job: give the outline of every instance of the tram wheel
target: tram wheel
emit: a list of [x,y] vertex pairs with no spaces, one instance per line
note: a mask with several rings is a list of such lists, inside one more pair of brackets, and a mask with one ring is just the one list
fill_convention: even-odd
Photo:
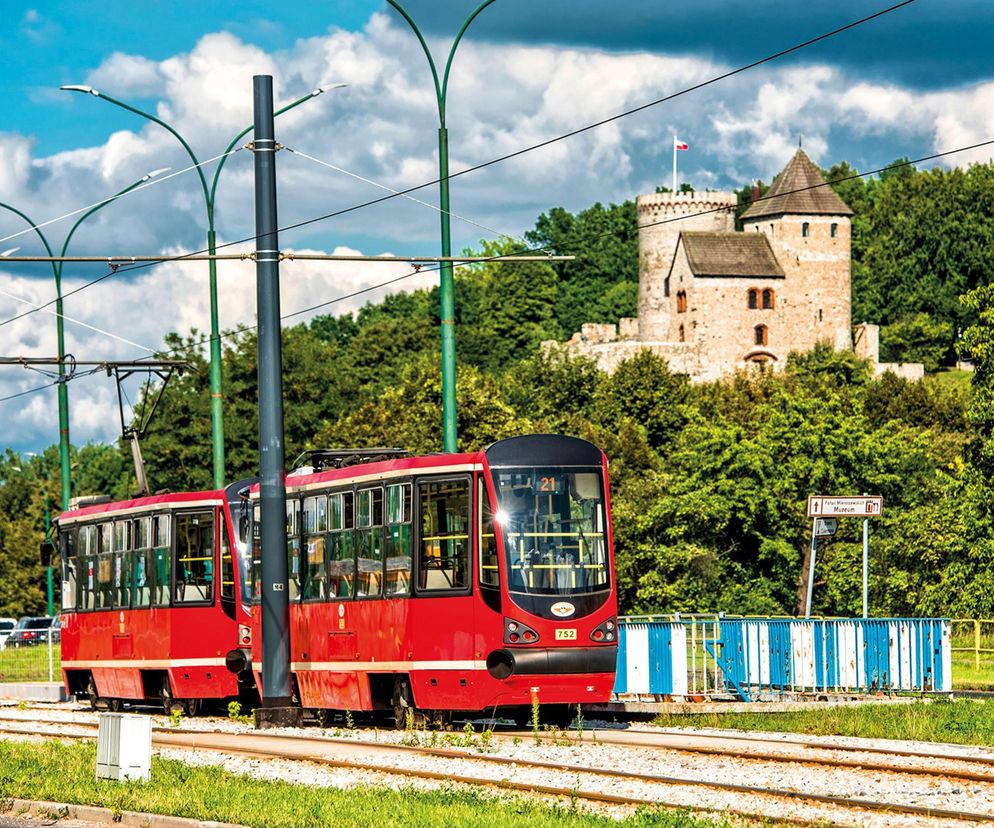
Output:
[[[407,715],[409,711],[414,717],[418,713],[410,703],[410,696],[408,684],[406,680],[401,678],[397,678],[394,684],[394,688],[392,696],[392,704],[394,715],[394,722],[396,730],[404,730],[407,725]],[[417,724],[417,719],[415,719],[415,727]]]
[[427,712],[427,721],[430,726],[440,731],[448,731],[452,730],[452,715],[451,711],[445,710],[432,710]]
[[576,715],[576,706],[565,704],[555,704],[541,707],[539,717],[541,724],[559,728],[565,730],[571,725]]
[[162,687],[160,693],[163,709],[166,715],[172,715],[175,711],[185,712],[183,704],[174,698],[167,676],[163,681]]
[[98,696],[95,682],[92,676],[91,676],[88,681],[86,692],[88,696],[91,709],[96,710],[98,709],[98,705],[101,701]]
[[198,715],[201,709],[201,699],[187,699],[182,702],[183,709],[185,714],[190,717],[194,717]]
[[107,699],[107,709],[111,712],[119,712],[122,708],[122,699],[113,698],[115,699]]

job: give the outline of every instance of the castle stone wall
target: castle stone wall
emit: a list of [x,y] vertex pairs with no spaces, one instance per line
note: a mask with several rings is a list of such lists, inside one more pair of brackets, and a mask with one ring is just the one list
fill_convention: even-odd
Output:
[[734,229],[734,211],[737,201],[736,195],[730,192],[674,193],[642,195],[637,198],[637,215],[639,226],[639,302],[638,309],[639,339],[643,341],[662,341],[668,338],[671,325],[669,299],[665,294],[665,279],[670,269],[680,231],[730,231]]

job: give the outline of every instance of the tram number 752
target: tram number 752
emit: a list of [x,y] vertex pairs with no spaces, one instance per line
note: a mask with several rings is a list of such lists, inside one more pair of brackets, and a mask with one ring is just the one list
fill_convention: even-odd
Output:
[[567,629],[557,629],[555,636],[556,640],[577,640],[577,630],[574,628],[569,628]]

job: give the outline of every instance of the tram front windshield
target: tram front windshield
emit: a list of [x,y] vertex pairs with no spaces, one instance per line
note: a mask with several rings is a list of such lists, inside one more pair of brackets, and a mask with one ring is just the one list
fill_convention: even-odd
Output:
[[496,517],[504,542],[510,592],[543,595],[565,595],[595,592],[609,588],[609,574],[602,474],[599,469],[581,469],[554,467],[497,469],[493,472],[498,504]]

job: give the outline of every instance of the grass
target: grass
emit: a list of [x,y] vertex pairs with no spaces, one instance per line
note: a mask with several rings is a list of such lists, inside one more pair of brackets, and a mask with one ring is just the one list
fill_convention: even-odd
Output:
[[900,739],[973,745],[994,745],[994,702],[962,699],[889,705],[873,704],[779,713],[726,713],[659,716],[654,723],[667,727],[694,727],[727,728],[754,731],[788,732],[811,735],[835,735],[887,739]]
[[548,828],[563,826],[637,828],[714,828],[715,824],[731,826],[733,822],[717,823],[680,812],[644,808],[622,821],[579,811],[575,798],[558,807],[516,798],[491,799],[471,792],[449,788],[431,792],[364,787],[343,790],[253,779],[210,767],[190,767],[178,761],[154,758],[150,783],[121,783],[94,780],[95,750],[94,743],[18,743],[0,741],[0,799],[19,798],[102,806],[119,812],[129,810],[227,822],[264,828],[319,825],[378,826],[455,826],[491,826],[524,825]]
[[958,386],[967,390],[969,389],[974,372],[966,370],[951,368],[947,368],[941,370],[930,376],[930,380],[942,385],[951,386]]
[[952,652],[952,674],[954,690],[994,690],[994,663],[992,663],[990,654],[981,654],[980,667],[977,669],[974,654],[967,652]]
[[[44,644],[36,646],[16,648],[10,646],[0,651],[0,682],[49,682],[48,657],[48,645]],[[61,669],[60,646],[54,644],[52,652],[53,681],[61,681]]]

